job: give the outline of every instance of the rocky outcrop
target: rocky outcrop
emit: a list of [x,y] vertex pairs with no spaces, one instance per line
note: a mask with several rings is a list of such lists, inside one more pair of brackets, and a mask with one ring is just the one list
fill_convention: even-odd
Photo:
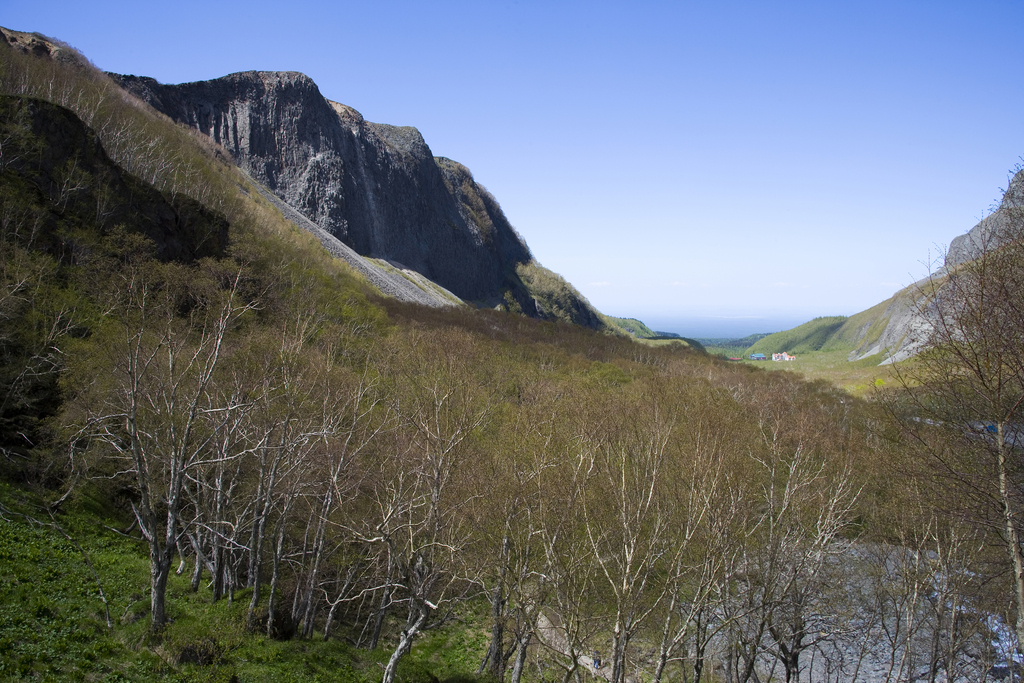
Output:
[[83,67],[88,67],[88,62],[76,50],[58,40],[35,33],[28,33],[16,31],[0,27],[0,39],[4,40],[12,49],[40,58],[52,60],[62,64]]
[[922,346],[930,331],[929,310],[934,297],[941,288],[948,272],[990,250],[998,248],[1009,239],[1020,238],[1024,222],[1024,171],[1018,171],[1012,178],[997,210],[982,220],[966,233],[953,239],[948,248],[943,267],[927,277],[895,294],[891,299],[850,318],[838,332],[836,336],[855,347],[848,357],[851,361],[881,354],[882,364],[900,361],[914,355]]
[[948,269],[978,257],[987,250],[997,248],[1007,239],[1012,225],[1021,223],[1021,214],[1024,210],[1024,170],[1020,170],[1013,176],[997,210],[982,220],[968,232],[953,239],[947,251],[944,266]]
[[503,301],[510,291],[514,299],[531,303],[514,271],[517,265],[531,261],[529,249],[509,223],[494,198],[476,182],[466,167],[447,159],[434,157],[417,129],[367,122],[356,110],[324,98],[311,78],[296,72],[244,72],[205,82],[165,86],[149,78],[111,75],[124,88],[178,122],[197,129],[231,152],[243,169],[295,209],[361,255],[382,259],[421,274],[464,299],[493,304]]

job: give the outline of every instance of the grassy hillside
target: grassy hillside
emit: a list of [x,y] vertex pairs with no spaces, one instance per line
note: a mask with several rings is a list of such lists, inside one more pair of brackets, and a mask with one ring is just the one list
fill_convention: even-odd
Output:
[[[542,319],[568,322],[599,330],[605,328],[605,324],[600,313],[565,279],[534,261],[516,266],[516,275],[533,298],[531,302],[517,301],[511,293],[507,294],[505,308],[516,313],[528,312]],[[527,311],[530,305],[535,307],[536,311]]]
[[945,280],[943,276],[923,280],[901,290],[885,301],[849,317],[831,317],[817,318],[793,329],[767,336],[750,345],[744,352],[748,354],[761,352],[767,354],[783,351],[794,353],[823,352],[839,356],[844,352],[850,361],[871,360],[878,364],[904,347],[914,329],[919,327],[919,313]]
[[847,320],[843,315],[832,317],[820,317],[792,329],[772,334],[762,338],[746,349],[745,354],[763,353],[769,356],[773,353],[787,352],[793,354],[805,353],[820,350],[831,340],[833,335],[843,324]]
[[834,343],[835,348],[852,348],[851,357],[869,355],[878,361],[898,352],[908,341],[908,337],[919,324],[919,312],[925,307],[945,281],[943,276],[923,280],[899,291],[889,299],[867,310],[850,317],[836,333]]
[[602,314],[602,318],[609,327],[617,329],[624,333],[634,337],[648,339],[663,336],[647,327],[641,320],[633,318],[619,318]]
[[886,314],[894,299],[892,298],[847,318],[839,328],[835,330],[831,336],[821,348],[825,351],[850,351],[858,347],[870,347],[877,343],[889,322],[890,318]]

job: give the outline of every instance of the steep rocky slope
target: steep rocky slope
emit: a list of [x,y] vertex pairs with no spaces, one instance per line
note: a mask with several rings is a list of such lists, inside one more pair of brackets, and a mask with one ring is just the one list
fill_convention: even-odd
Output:
[[[433,156],[417,129],[367,122],[356,110],[323,97],[314,82],[303,74],[292,72],[244,72],[209,81],[165,86],[150,78],[111,75],[124,88],[179,123],[198,129],[231,152],[245,171],[310,220],[361,255],[381,259],[398,268],[415,271],[464,299],[491,305],[505,303],[534,317],[549,317],[517,273],[517,268],[533,262],[528,247],[508,222],[496,200],[474,180],[468,169],[452,160]],[[601,326],[595,310],[580,296],[573,321],[590,326]]]
[[966,233],[953,239],[948,248],[943,266],[931,275],[899,291],[889,299],[850,317],[818,347],[822,350],[849,350],[849,360],[854,361],[877,355],[881,364],[902,360],[914,354],[928,330],[928,319],[919,312],[927,309],[928,302],[942,285],[946,276],[958,266],[977,257],[986,251],[998,248],[1014,226],[1020,231],[1024,209],[1024,169],[1013,176],[997,210],[982,220]]
[[998,247],[1013,219],[1019,220],[1019,214],[1024,208],[1024,170],[1020,170],[1013,176],[997,210],[982,220],[968,232],[953,239],[947,251],[944,266],[948,269],[977,257],[986,250]]
[[453,306],[463,303],[460,299],[450,292],[412,271],[399,269],[390,266],[386,267],[367,258],[362,257],[332,234],[328,233],[282,200],[258,184],[255,184],[257,190],[281,212],[284,218],[299,228],[315,236],[326,250],[334,257],[344,261],[361,275],[381,293],[404,302],[415,303],[431,307]]

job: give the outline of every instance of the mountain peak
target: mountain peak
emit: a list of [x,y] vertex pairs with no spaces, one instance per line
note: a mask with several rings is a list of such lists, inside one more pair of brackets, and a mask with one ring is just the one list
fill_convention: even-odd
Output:
[[45,58],[62,63],[78,66],[88,65],[88,61],[75,49],[63,42],[43,35],[39,33],[27,33],[0,27],[0,36],[12,49],[41,58]]
[[414,127],[369,122],[352,107],[324,98],[313,81],[300,72],[240,72],[209,81],[166,86],[142,77],[110,75],[125,89],[179,123],[196,129],[227,149],[245,172],[321,229],[361,255],[403,265],[429,279],[464,300],[487,306],[501,306],[533,316],[565,319],[594,328],[603,326],[596,311],[572,287],[557,285],[567,301],[548,312],[539,302],[537,287],[563,281],[552,273],[534,279],[542,284],[531,287],[518,272],[533,260],[529,248],[507,219],[494,197],[475,181],[468,168],[442,157],[435,157],[420,132]]

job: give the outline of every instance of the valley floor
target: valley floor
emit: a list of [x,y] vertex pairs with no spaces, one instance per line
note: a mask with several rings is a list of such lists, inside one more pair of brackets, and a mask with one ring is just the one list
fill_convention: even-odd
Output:
[[[847,360],[848,351],[835,351],[827,352],[820,351],[797,354],[796,360],[784,362],[764,361],[752,361],[745,357],[739,362],[769,371],[785,371],[797,373],[810,380],[820,380],[825,381],[859,398],[868,398],[875,389],[892,385],[895,380],[896,369],[891,365],[877,365],[883,358],[879,355],[852,362]],[[719,349],[709,348],[709,353],[718,353]]]

